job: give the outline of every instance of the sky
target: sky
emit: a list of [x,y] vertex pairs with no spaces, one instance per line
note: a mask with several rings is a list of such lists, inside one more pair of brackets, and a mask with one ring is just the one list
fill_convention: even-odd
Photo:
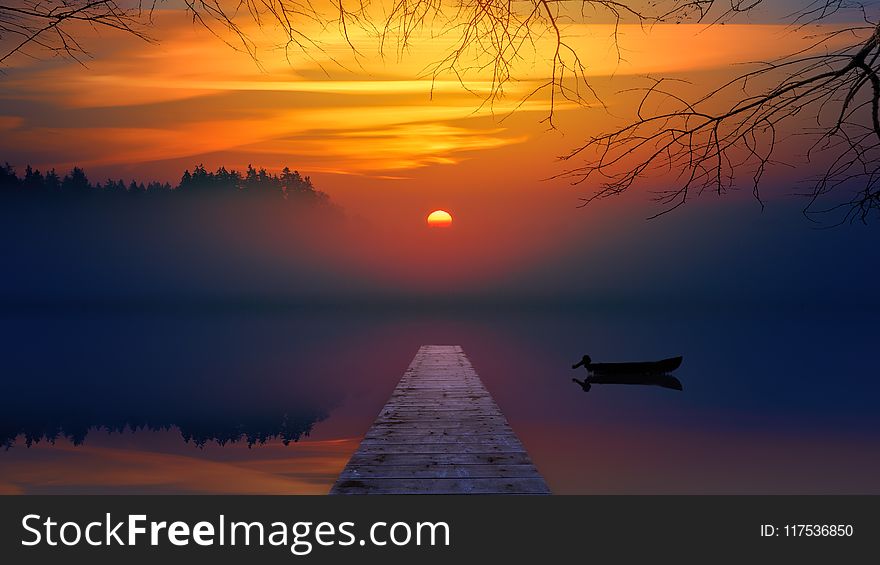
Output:
[[[675,294],[682,298],[707,289],[716,297],[753,288],[769,296],[789,294],[794,277],[810,275],[796,285],[807,296],[845,294],[854,280],[865,285],[873,267],[855,259],[873,250],[877,229],[847,226],[820,236],[800,214],[803,202],[789,196],[802,169],[776,171],[768,182],[764,212],[747,190],[719,198],[710,195],[692,202],[688,209],[650,222],[644,219],[657,211],[649,189],[577,209],[590,187],[550,178],[564,170],[557,158],[632,114],[633,97],[622,90],[646,84],[644,75],[687,78],[696,88],[725,79],[742,61],[769,60],[808,45],[808,36],[831,28],[795,32],[770,17],[735,25],[624,26],[618,34],[619,57],[608,24],[567,25],[566,37],[586,57],[586,74],[602,100],[580,105],[557,99],[553,109],[554,129],[546,121],[551,108],[546,91],[525,99],[548,76],[547,60],[527,58],[514,69],[518,80],[508,83],[502,98],[487,102],[493,80],[485,69],[462,78],[443,73],[433,81],[424,72],[450,48],[450,38],[417,34],[407,52],[379,55],[376,40],[355,29],[351,35],[361,54],[356,56],[335,30],[318,32],[323,50],[284,57],[277,29],[241,24],[255,42],[257,59],[229,47],[177,9],[156,12],[152,44],[115,32],[83,29],[84,42],[92,56],[82,64],[55,58],[14,58],[5,70],[0,105],[0,156],[21,171],[27,163],[41,169],[83,167],[92,180],[115,178],[177,182],[182,171],[198,165],[243,169],[250,164],[276,171],[287,165],[308,175],[361,226],[326,248],[315,286],[374,288],[386,293],[589,294],[640,296]],[[271,264],[294,263],[279,280],[298,278],[304,262],[280,243],[253,240],[251,249],[263,247]],[[453,213],[453,229],[440,233],[426,229],[424,216],[438,207]],[[745,286],[732,282],[731,274],[748,279]],[[284,283],[260,290],[283,292]]]

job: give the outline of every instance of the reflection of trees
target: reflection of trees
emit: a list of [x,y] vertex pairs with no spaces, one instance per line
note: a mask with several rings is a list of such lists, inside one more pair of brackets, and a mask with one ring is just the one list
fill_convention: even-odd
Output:
[[167,430],[177,426],[185,442],[191,442],[200,447],[212,442],[222,445],[241,441],[250,446],[278,439],[285,445],[297,441],[311,432],[313,425],[326,417],[326,413],[316,409],[313,413],[294,415],[283,413],[271,417],[254,414],[246,420],[229,419],[218,412],[214,415],[205,414],[203,420],[190,415],[182,415],[179,420],[133,419],[104,420],[73,416],[65,418],[49,415],[44,419],[37,419],[32,415],[18,415],[25,419],[11,421],[11,414],[6,414],[0,422],[0,445],[11,448],[19,436],[28,447],[43,441],[54,443],[63,437],[75,445],[82,444],[91,430],[95,430],[121,433],[128,430]]
[[[117,432],[146,429],[156,431],[178,428],[184,440],[202,446],[212,442],[222,445],[244,441],[250,446],[278,439],[286,445],[308,435],[314,424],[326,418],[329,406],[322,400],[282,402],[266,394],[263,398],[227,399],[222,401],[195,397],[190,404],[169,399],[166,403],[153,393],[148,400],[138,400],[138,390],[132,390],[130,394],[94,398],[87,394],[68,391],[62,402],[39,394],[21,395],[3,402],[0,420],[0,445],[10,448],[20,436],[27,447],[44,440],[52,442],[64,437],[75,445],[82,445],[91,429]],[[174,386],[165,391],[170,399],[176,392]]]
[[258,195],[266,194],[279,195],[288,198],[294,196],[320,203],[328,203],[329,197],[314,187],[310,178],[286,167],[278,174],[272,174],[261,168],[257,170],[250,165],[245,173],[220,167],[216,172],[209,171],[202,165],[198,165],[193,172],[185,171],[178,185],[173,187],[170,183],[150,182],[146,184],[133,180],[127,185],[121,180],[109,179],[102,183],[91,184],[82,168],[75,167],[62,178],[53,169],[44,174],[28,165],[22,178],[8,163],[0,168],[0,194],[15,195],[26,198],[48,195],[80,196],[85,195],[190,194],[194,193]]

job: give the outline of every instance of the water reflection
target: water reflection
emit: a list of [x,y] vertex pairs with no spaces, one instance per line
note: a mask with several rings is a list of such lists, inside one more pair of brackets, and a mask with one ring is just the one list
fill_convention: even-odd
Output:
[[[54,412],[52,406],[41,405],[35,406],[22,402],[12,409],[7,406],[0,433],[0,444],[8,450],[18,440],[28,447],[41,441],[53,443],[64,438],[75,446],[82,445],[89,433],[102,431],[119,433],[142,430],[159,431],[177,428],[185,442],[201,447],[212,441],[222,445],[241,441],[250,446],[278,438],[284,445],[297,441],[311,431],[315,423],[327,417],[327,411],[318,407],[293,407],[268,401],[254,405],[227,403],[220,405],[197,401],[190,407],[179,407],[156,404],[134,405],[123,400],[106,397],[107,405],[84,408],[58,407]],[[77,398],[69,397],[69,402],[78,402]]]
[[590,376],[583,380],[579,380],[575,378],[571,379],[580,386],[584,392],[589,392],[592,384],[611,384],[642,385],[657,386],[680,391],[684,390],[678,378],[667,374],[605,374],[599,373]]
[[[0,492],[325,492],[375,418],[420,344],[460,344],[555,493],[786,492],[880,492],[880,416],[873,401],[880,393],[870,362],[879,331],[872,316],[808,319],[785,315],[775,317],[629,316],[620,314],[508,311],[423,312],[387,311],[303,312],[283,308],[278,311],[145,315],[17,315],[0,318],[0,440],[11,449],[0,451]],[[602,377],[589,384],[648,384],[653,386],[606,387],[588,403],[571,385],[570,357],[586,343],[602,359],[661,358],[674,348],[689,359],[674,376]],[[814,335],[823,335],[823,355],[814,355]],[[688,384],[687,394],[668,394],[667,388],[681,389],[681,381]]]
[[[339,403],[343,391],[322,380],[322,370],[300,352],[310,341],[304,334],[308,328],[283,323],[255,324],[253,320],[197,320],[152,318],[124,319],[112,317],[81,319],[76,318],[7,320],[14,347],[4,347],[3,372],[5,393],[0,400],[0,444],[8,449],[18,441],[27,446],[42,441],[68,440],[74,447],[86,441],[90,431],[160,430],[177,429],[184,440],[201,447],[210,442],[222,445],[238,441],[250,446],[277,439],[284,445],[300,440]],[[257,335],[249,332],[258,327]]]

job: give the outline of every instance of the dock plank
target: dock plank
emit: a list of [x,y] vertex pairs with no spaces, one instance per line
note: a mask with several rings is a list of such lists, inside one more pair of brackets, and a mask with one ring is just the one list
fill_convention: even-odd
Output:
[[353,469],[347,469],[340,475],[340,479],[389,478],[408,479],[429,478],[534,478],[534,466],[525,464],[521,465],[487,464],[461,465],[437,465],[423,464],[421,465],[363,465]]
[[421,347],[331,490],[331,494],[549,494],[549,489],[493,399],[486,389],[460,346],[425,345]]
[[548,494],[547,486],[542,478],[478,478],[384,479],[380,478],[358,479],[343,479],[337,482],[337,489],[345,489],[345,494]]

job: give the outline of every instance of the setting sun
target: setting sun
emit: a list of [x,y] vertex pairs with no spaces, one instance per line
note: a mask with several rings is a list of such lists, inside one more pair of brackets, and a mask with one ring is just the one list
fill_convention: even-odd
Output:
[[428,227],[450,227],[452,223],[452,216],[447,212],[443,210],[435,210],[428,215],[427,220]]

